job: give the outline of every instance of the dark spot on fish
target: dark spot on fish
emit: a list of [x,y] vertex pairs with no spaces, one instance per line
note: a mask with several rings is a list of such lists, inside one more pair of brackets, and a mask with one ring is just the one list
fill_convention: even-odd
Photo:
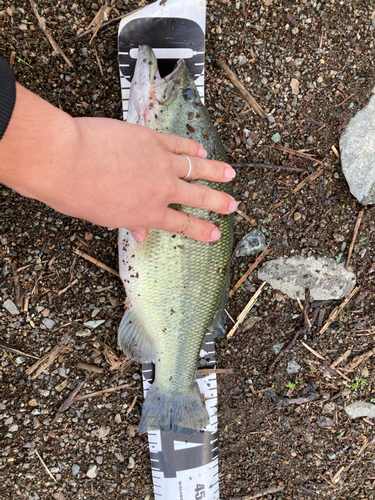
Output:
[[147,62],[147,58],[144,58],[143,62],[146,63]]
[[158,117],[155,113],[154,117],[155,115],[155,119],[158,119]]
[[175,238],[176,238],[176,234],[174,234],[170,237]]
[[196,118],[198,118],[199,119],[202,115],[198,112],[195,114]]
[[154,107],[154,103],[150,102],[149,105],[149,109],[153,108]]
[[132,321],[129,321],[129,324],[132,324]]
[[170,375],[169,381],[172,381],[173,377],[171,376]]
[[188,115],[188,119],[191,120],[194,118],[194,113],[193,112],[189,112]]
[[173,314],[175,312],[173,308],[171,308],[171,314]]
[[[151,66],[153,65],[153,62],[150,60],[148,64]],[[146,58],[145,61],[147,60]]]
[[195,131],[195,130],[190,124],[186,124],[186,127],[190,133],[194,133]]
[[178,248],[183,249],[185,249],[185,246],[183,245],[178,245],[177,244]]

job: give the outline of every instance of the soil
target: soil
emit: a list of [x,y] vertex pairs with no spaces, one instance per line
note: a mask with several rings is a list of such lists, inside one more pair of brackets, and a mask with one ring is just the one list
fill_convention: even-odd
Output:
[[[0,423],[2,447],[0,454],[1,499],[153,499],[153,491],[147,437],[136,433],[142,407],[141,366],[125,362],[116,346],[116,332],[123,312],[124,290],[117,277],[74,253],[76,247],[116,270],[117,266],[116,232],[60,214],[3,186],[0,191],[0,223],[2,274],[0,294],[3,303],[9,298],[19,305],[20,313],[13,315],[0,308],[1,374]],[[252,228],[263,230],[270,250],[264,260],[290,255],[325,256],[345,262],[361,206],[350,193],[340,168],[339,139],[350,118],[365,105],[375,84],[374,59],[375,4],[373,0],[290,1],[286,0],[243,1],[207,0],[206,102],[232,163],[262,163],[302,168],[303,172],[238,167],[234,195],[251,221],[235,216],[235,243]],[[368,205],[364,211],[350,263],[360,289],[322,335],[317,334],[338,301],[315,308],[309,303],[308,316],[313,324],[278,361],[270,375],[267,370],[274,357],[273,347],[289,341],[304,322],[299,304],[266,285],[250,314],[261,318],[253,327],[216,342],[218,368],[232,368],[231,374],[218,375],[219,468],[222,499],[242,498],[272,487],[283,490],[263,496],[268,499],[375,499],[374,421],[362,418],[351,420],[344,410],[349,402],[375,399],[374,357],[369,357],[352,371],[344,372],[355,356],[370,351],[375,345],[374,293],[375,289],[375,208]],[[117,58],[117,22],[102,27],[90,45],[90,34],[77,38],[77,31],[87,28],[102,2],[38,2],[37,8],[53,35],[75,67],[71,68],[53,50],[38,24],[29,1],[0,2],[0,50],[11,63],[18,82],[74,116],[104,116],[122,119]],[[274,121],[264,120],[251,110],[217,64],[218,57],[224,59],[263,109],[274,117]],[[45,372],[34,379],[25,373],[35,360],[10,349],[41,357],[57,345],[65,333],[72,336],[67,346]],[[261,283],[255,270],[230,300],[227,311],[235,319]],[[81,381],[86,381],[81,394],[133,382],[132,386],[74,403],[53,422],[56,412]],[[129,0],[116,2],[109,19],[122,15],[150,2]],[[257,256],[236,258],[232,266],[232,284],[238,281]],[[353,351],[339,366],[342,376],[328,366],[348,349]],[[321,175],[293,193],[299,182],[321,169]],[[317,395],[312,401],[292,403],[279,398],[304,398],[313,392]],[[291,375],[285,370],[290,360],[299,363],[299,372]],[[82,362],[95,366],[101,373],[89,372],[77,366]],[[88,320],[105,320],[94,329],[81,325]],[[37,450],[55,479],[49,476],[36,454]],[[306,348],[300,340],[325,358],[325,362]],[[291,79],[297,80],[299,88],[292,94]],[[112,354],[105,355],[105,346],[112,347]],[[116,369],[114,352],[121,363]],[[279,145],[296,152],[283,152]]]

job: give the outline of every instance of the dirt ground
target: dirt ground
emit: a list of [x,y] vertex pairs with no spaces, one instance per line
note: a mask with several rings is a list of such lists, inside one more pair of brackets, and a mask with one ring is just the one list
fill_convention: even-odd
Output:
[[[122,372],[116,368],[116,333],[123,311],[124,291],[117,277],[73,252],[77,248],[116,270],[117,266],[116,232],[60,214],[40,203],[22,197],[3,186],[0,190],[1,283],[0,299],[18,302],[21,314],[12,315],[0,307],[1,388],[0,407],[1,450],[0,455],[1,499],[153,499],[153,492],[147,438],[136,433],[142,406],[140,365],[122,363]],[[234,195],[251,221],[235,216],[235,243],[253,227],[264,231],[270,250],[264,260],[293,255],[326,256],[345,263],[361,206],[350,193],[342,173],[339,156],[339,139],[350,118],[365,105],[375,84],[374,57],[375,2],[371,0],[297,0],[267,0],[261,1],[207,0],[206,102],[232,163],[262,163],[301,168],[302,172],[239,166]],[[304,321],[299,304],[266,285],[250,314],[259,318],[255,326],[216,343],[218,368],[232,368],[232,373],[218,376],[219,400],[219,460],[221,499],[242,498],[273,487],[281,490],[262,497],[269,499],[375,499],[374,421],[362,418],[350,420],[344,406],[356,400],[372,401],[375,397],[374,357],[370,357],[348,372],[354,357],[375,348],[375,208],[368,205],[364,212],[349,265],[357,276],[358,292],[322,335],[317,333],[339,301],[307,309],[313,328],[294,343],[268,374],[275,344],[287,343]],[[74,116],[104,116],[122,119],[117,58],[117,21],[102,28],[89,46],[90,34],[77,38],[77,31],[86,29],[103,2],[38,1],[37,7],[49,30],[73,64],[72,69],[52,49],[38,23],[29,2],[0,0],[0,47],[20,83]],[[264,110],[273,115],[274,122],[262,119],[245,103],[216,62],[222,57]],[[25,373],[35,360],[9,349],[40,357],[56,346],[67,333],[71,339],[46,371],[34,379]],[[235,319],[261,283],[256,270],[230,300],[227,311]],[[86,382],[79,395],[133,382],[133,386],[74,403],[53,421],[59,408],[80,382]],[[151,2],[126,0],[116,2],[110,20]],[[232,268],[233,285],[255,260],[255,256],[235,258]],[[336,373],[328,366],[348,349],[353,349]],[[292,359],[301,366],[297,374],[289,375],[285,368]],[[292,403],[278,398],[305,398],[314,391],[315,400]],[[105,320],[94,330],[81,325],[87,320]],[[321,170],[321,174],[300,188],[300,181]],[[96,366],[98,373],[79,368],[79,362]],[[49,476],[38,458],[37,451],[54,477]],[[321,356],[323,360],[304,347],[301,340]],[[292,94],[291,79],[299,85]],[[89,468],[96,477],[87,477]]]

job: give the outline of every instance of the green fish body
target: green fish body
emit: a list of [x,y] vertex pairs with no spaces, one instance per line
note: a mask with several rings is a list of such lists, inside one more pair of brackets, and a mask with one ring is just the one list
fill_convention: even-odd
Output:
[[[215,223],[220,229],[222,237],[217,243],[209,244],[159,230],[149,230],[147,238],[138,244],[127,229],[119,229],[119,264],[120,274],[127,294],[126,311],[119,328],[118,339],[119,345],[128,356],[139,362],[155,362],[155,379],[147,394],[138,431],[143,432],[158,429],[188,434],[199,431],[210,422],[195,377],[200,350],[206,332],[213,329],[213,322],[219,323],[223,302],[229,283],[227,269],[232,250],[233,230],[233,217],[185,206],[173,206],[178,210]],[[156,58],[148,46],[139,47],[138,59],[132,84],[129,106],[128,122],[144,125],[158,131],[192,138],[203,146],[208,153],[208,158],[226,161],[225,151],[207,110],[201,103],[198,92],[188,72],[184,61],[180,60],[171,74],[161,80],[158,70]],[[192,181],[230,193],[232,188],[230,183],[222,184],[202,180]]]

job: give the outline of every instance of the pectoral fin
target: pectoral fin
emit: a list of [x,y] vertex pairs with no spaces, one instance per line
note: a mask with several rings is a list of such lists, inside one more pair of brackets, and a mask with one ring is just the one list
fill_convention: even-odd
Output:
[[153,361],[154,353],[153,341],[148,333],[141,316],[136,311],[134,307],[130,307],[125,313],[120,324],[118,332],[118,344],[125,354],[130,358],[140,362],[149,362]]

